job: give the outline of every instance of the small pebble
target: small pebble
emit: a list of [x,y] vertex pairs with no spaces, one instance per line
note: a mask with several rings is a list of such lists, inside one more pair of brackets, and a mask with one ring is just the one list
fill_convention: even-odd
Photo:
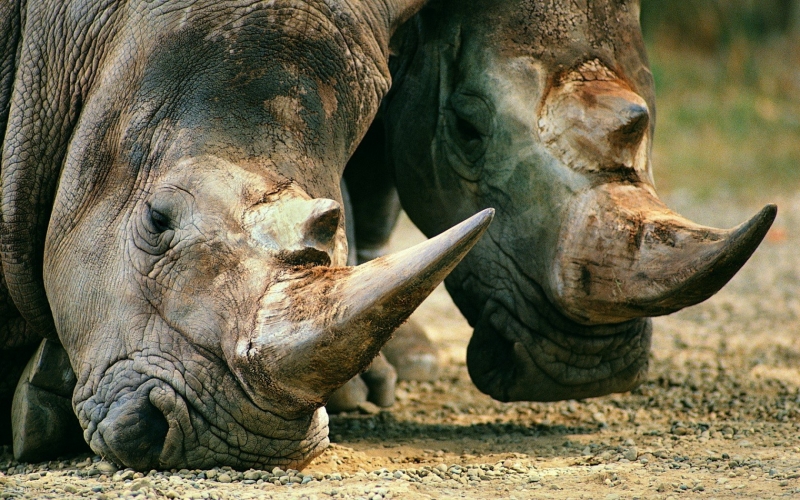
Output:
[[95,464],[96,469],[101,473],[110,476],[114,474],[118,471],[118,468],[114,465],[106,461],[102,461]]
[[122,481],[129,480],[134,478],[134,471],[129,469],[116,473],[112,478],[112,481]]
[[253,470],[249,470],[251,471],[248,471],[243,474],[243,478],[246,480],[251,480],[255,481],[256,480],[261,479],[261,472]]
[[147,479],[140,478],[132,482],[130,486],[131,491],[136,491],[143,488],[153,488],[153,484]]
[[637,447],[633,446],[631,447],[626,449],[623,453],[623,457],[628,460],[631,461],[635,461],[638,457],[638,452]]

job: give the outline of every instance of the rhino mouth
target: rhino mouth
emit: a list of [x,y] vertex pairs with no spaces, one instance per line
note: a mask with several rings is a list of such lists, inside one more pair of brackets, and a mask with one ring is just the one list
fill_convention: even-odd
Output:
[[[85,385],[76,391],[75,407],[87,441],[95,452],[119,464],[139,470],[181,468],[210,468],[222,463],[238,468],[263,468],[270,466],[301,468],[321,453],[329,445],[327,412],[322,408],[296,419],[287,419],[263,410],[254,404],[221,361],[207,358],[188,362],[174,359],[162,352],[142,353],[131,358],[114,362],[102,375],[93,389]],[[92,392],[86,399],[78,400],[80,393]]]
[[462,286],[455,290],[450,281],[448,287],[458,304],[466,293],[485,297],[478,315],[470,320],[475,328],[467,350],[467,365],[472,380],[481,391],[500,401],[552,401],[592,397],[631,390],[644,381],[648,368],[652,324],[650,318],[638,318],[616,324],[582,325],[561,314],[548,298],[540,285],[518,269],[513,277],[497,280],[507,285],[505,289],[482,293],[476,289],[476,285],[485,290],[489,287],[473,275],[461,282]]

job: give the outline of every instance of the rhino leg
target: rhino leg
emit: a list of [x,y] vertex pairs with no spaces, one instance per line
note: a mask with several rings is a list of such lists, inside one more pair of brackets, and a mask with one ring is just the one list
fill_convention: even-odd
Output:
[[[389,238],[400,211],[398,196],[382,162],[369,161],[382,157],[382,128],[373,126],[348,164],[345,179],[341,186],[347,222],[347,235],[349,246],[348,265],[355,265],[363,263],[385,254]],[[380,354],[373,362],[368,370],[352,379],[333,394],[326,405],[327,411],[333,413],[356,410],[362,403],[369,401],[381,407],[387,407],[393,405],[397,373],[394,367]]]
[[368,400],[380,407],[388,407],[394,404],[396,383],[398,378],[396,369],[387,360],[385,356],[381,352],[373,361],[370,366],[361,376],[369,389]]
[[71,406],[71,397],[76,381],[65,350],[55,342],[44,339],[24,369],[17,386],[12,403],[11,422],[14,456],[17,461],[37,462],[55,458],[62,455],[82,450],[86,445],[82,438],[82,430]]
[[358,406],[367,401],[369,388],[359,374],[333,393],[326,404],[326,410],[332,414],[357,410]]
[[333,413],[357,410],[359,406],[368,401],[380,407],[388,407],[394,404],[395,398],[395,390],[397,378],[397,373],[394,368],[381,353],[373,361],[368,369],[363,373],[355,377],[334,392],[326,406],[328,412]]
[[431,381],[437,380],[439,373],[439,362],[438,351],[421,326],[417,322],[410,320],[398,329],[391,340],[385,345],[382,351],[389,363],[396,368],[398,380]]
[[[387,162],[385,133],[383,121],[379,118],[374,121],[367,134],[350,160],[344,174],[351,205],[347,220],[355,222],[347,226],[353,230],[353,237],[349,239],[356,250],[358,265],[388,253],[389,240],[397,222],[401,209],[390,166]],[[399,380],[431,381],[436,379],[439,371],[438,356],[436,348],[419,325],[411,319],[398,330],[383,351],[389,363],[394,366]],[[370,400],[374,402],[373,397],[370,392]],[[374,398],[381,399],[376,393]]]
[[398,194],[396,190],[392,173],[386,162],[385,143],[385,134],[381,119],[376,119],[348,163],[344,174],[344,178],[350,198],[351,210],[347,217],[348,225],[354,229],[354,241],[359,264],[371,260],[387,253],[387,247],[401,210]]

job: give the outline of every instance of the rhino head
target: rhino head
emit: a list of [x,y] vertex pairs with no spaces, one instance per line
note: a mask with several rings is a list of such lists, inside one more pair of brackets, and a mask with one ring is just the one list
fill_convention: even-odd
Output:
[[725,284],[747,260],[769,228],[777,210],[771,205],[737,228],[728,231],[698,225],[669,210],[657,197],[653,181],[650,156],[655,120],[654,86],[641,34],[638,1],[541,2],[530,0],[481,0],[470,3],[442,0],[430,3],[396,36],[398,56],[391,66],[395,84],[385,102],[386,144],[403,207],[417,226],[429,235],[481,207],[496,207],[496,221],[487,236],[445,282],[450,294],[475,330],[466,355],[470,376],[481,390],[500,400],[556,400],[588,397],[629,390],[643,381],[647,370],[652,317],[670,313],[707,299]]
[[23,316],[44,335],[58,334],[77,377],[72,403],[92,450],[120,464],[136,468],[304,466],[328,444],[325,400],[339,386],[367,367],[385,340],[467,251],[492,216],[488,213],[416,249],[355,268],[344,267],[347,251],[339,185],[343,166],[372,119],[389,82],[385,46],[394,26],[412,13],[420,1],[338,1],[215,2],[45,2],[28,5],[3,154],[2,260],[9,291]]

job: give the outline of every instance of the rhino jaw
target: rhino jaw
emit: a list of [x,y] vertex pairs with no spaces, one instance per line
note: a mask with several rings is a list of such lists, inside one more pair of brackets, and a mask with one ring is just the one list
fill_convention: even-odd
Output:
[[667,209],[645,186],[625,184],[604,184],[581,193],[572,205],[561,231],[557,253],[551,275],[549,294],[555,303],[568,317],[584,325],[618,323],[635,318],[665,315],[706,300],[723,287],[746,262],[765,236],[776,216],[777,207],[768,205],[748,221],[728,231],[699,225]]
[[391,335],[450,272],[477,242],[492,220],[494,210],[487,209],[436,237],[401,252],[382,257],[356,267],[334,268],[323,266],[288,271],[262,298],[255,328],[250,334],[239,339],[228,363],[248,393],[259,406],[290,418],[322,406],[334,391],[367,367]]

